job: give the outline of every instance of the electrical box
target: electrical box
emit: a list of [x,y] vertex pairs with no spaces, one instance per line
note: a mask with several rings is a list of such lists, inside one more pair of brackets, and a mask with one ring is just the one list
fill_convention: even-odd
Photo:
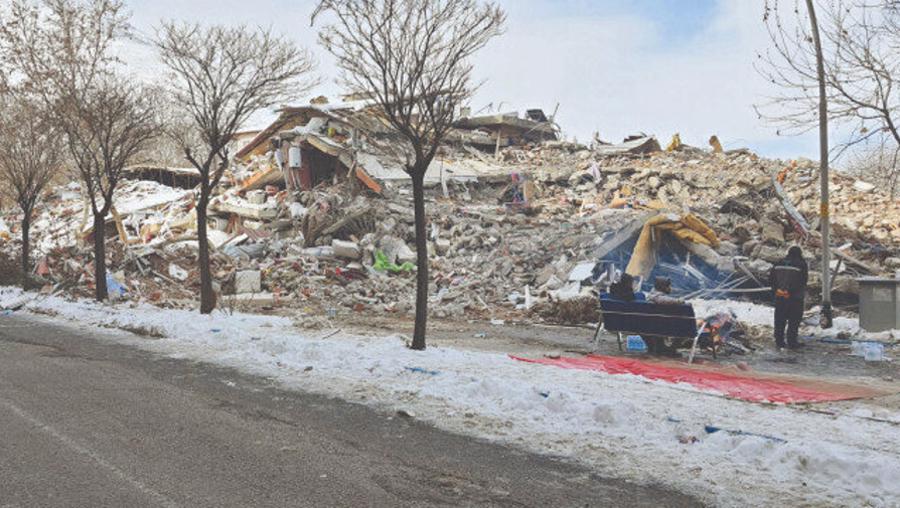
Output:
[[295,169],[301,167],[302,163],[301,148],[296,146],[292,146],[289,150],[289,167]]
[[900,278],[885,278],[868,277],[858,279],[860,290],[859,302],[860,326],[865,330],[873,333],[896,329],[900,329]]

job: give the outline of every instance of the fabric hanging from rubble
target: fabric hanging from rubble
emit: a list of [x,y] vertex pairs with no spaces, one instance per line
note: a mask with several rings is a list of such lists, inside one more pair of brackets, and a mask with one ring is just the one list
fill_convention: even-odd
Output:
[[625,272],[635,277],[647,279],[656,265],[659,246],[662,232],[667,232],[684,244],[691,243],[714,247],[718,246],[719,240],[714,231],[700,219],[692,214],[686,214],[680,217],[673,214],[660,214],[649,219],[644,225],[634,249],[631,259]]
[[825,402],[855,399],[883,395],[883,393],[867,387],[829,383],[811,380],[789,379],[736,374],[713,370],[688,368],[627,358],[596,355],[575,358],[569,357],[533,359],[511,356],[512,359],[523,362],[555,366],[563,368],[640,376],[652,380],[664,381],[675,384],[686,383],[700,390],[715,393],[750,402],[764,402],[790,404]]

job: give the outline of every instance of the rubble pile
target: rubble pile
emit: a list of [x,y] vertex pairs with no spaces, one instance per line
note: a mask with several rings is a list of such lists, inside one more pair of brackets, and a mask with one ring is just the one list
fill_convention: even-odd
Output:
[[[771,263],[783,256],[789,244],[802,243],[810,262],[812,291],[821,290],[817,168],[811,161],[786,162],[761,158],[746,150],[712,152],[679,145],[665,152],[654,138],[640,134],[617,146],[597,142],[591,147],[549,139],[505,139],[502,148],[453,143],[429,171],[427,196],[430,299],[433,316],[544,320],[567,323],[596,319],[596,287],[611,281],[609,271],[624,270],[641,230],[653,217],[696,222],[709,239],[654,258],[661,268],[700,282],[680,294],[725,296],[733,289],[763,289]],[[210,204],[209,230],[214,277],[222,306],[250,304],[266,308],[298,309],[310,316],[348,312],[410,315],[414,310],[416,256],[412,194],[408,181],[387,168],[389,157],[352,152],[355,143],[334,107],[294,108],[242,150]],[[121,297],[176,307],[193,305],[199,288],[194,177],[192,170],[142,167],[121,184],[107,228],[109,270]],[[857,276],[887,273],[900,267],[900,205],[870,185],[836,173],[832,178],[835,292],[852,303]],[[51,289],[89,297],[93,286],[91,243],[92,223],[77,182],[51,190],[33,227],[37,260],[35,275]],[[530,129],[514,116],[469,122],[477,128],[464,139],[481,139],[490,127]],[[19,245],[13,230],[0,247],[12,256]],[[21,219],[10,213],[5,220],[14,229]]]
[[[688,147],[678,151],[647,154],[600,155],[584,147],[550,148],[546,145],[504,153],[504,158],[512,168],[517,165],[510,161],[525,160],[534,167],[533,173],[541,203],[551,207],[565,203],[572,214],[604,208],[696,213],[713,228],[721,240],[715,252],[728,263],[738,259],[759,285],[763,285],[772,263],[783,257],[789,244],[802,244],[811,267],[811,288],[814,293],[821,291],[821,235],[818,230],[819,190],[818,165],[808,160],[789,162],[762,158],[744,149],[719,154]],[[836,275],[833,289],[849,302],[858,292],[854,278],[863,275],[891,274],[900,267],[900,202],[880,193],[869,184],[835,172],[831,178],[833,260],[831,269]],[[791,218],[782,196],[799,212],[799,221]]]

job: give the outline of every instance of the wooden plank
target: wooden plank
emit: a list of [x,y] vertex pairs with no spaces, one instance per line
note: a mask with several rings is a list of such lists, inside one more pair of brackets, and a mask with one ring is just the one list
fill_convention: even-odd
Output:
[[871,274],[878,274],[882,271],[877,267],[860,260],[833,247],[831,251],[835,256],[844,261],[847,265],[852,265],[865,270]]
[[803,215],[798,211],[787,195],[783,187],[777,180],[777,176],[772,176],[772,184],[777,195],[782,205],[789,217],[795,229],[806,238],[810,233],[810,226]]
[[268,168],[258,171],[244,181],[241,185],[241,190],[243,191],[261,189],[267,185],[276,183],[280,181],[284,178],[283,172],[276,167],[270,166]]
[[382,194],[382,186],[371,177],[361,166],[357,166],[355,173],[357,177],[368,188],[374,192],[378,194]]

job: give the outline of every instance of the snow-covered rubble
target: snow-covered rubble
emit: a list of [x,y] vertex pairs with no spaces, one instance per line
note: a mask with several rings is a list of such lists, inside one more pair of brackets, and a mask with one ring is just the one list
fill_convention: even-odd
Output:
[[[894,422],[865,419],[851,411],[838,416],[810,412],[801,407],[765,406],[726,399],[685,386],[646,381],[642,378],[572,370],[516,362],[504,355],[448,348],[432,348],[424,352],[410,351],[400,337],[333,336],[300,334],[287,319],[242,314],[202,316],[186,311],[163,310],[147,305],[106,305],[25,294],[15,289],[0,289],[0,307],[27,302],[22,309],[100,326],[128,329],[163,337],[157,340],[123,339],[134,345],[170,356],[212,362],[275,379],[287,388],[307,390],[373,405],[391,411],[402,410],[439,427],[582,462],[606,474],[641,482],[657,481],[700,496],[715,505],[898,506],[900,500],[900,429]],[[757,435],[703,431],[708,425]]]

